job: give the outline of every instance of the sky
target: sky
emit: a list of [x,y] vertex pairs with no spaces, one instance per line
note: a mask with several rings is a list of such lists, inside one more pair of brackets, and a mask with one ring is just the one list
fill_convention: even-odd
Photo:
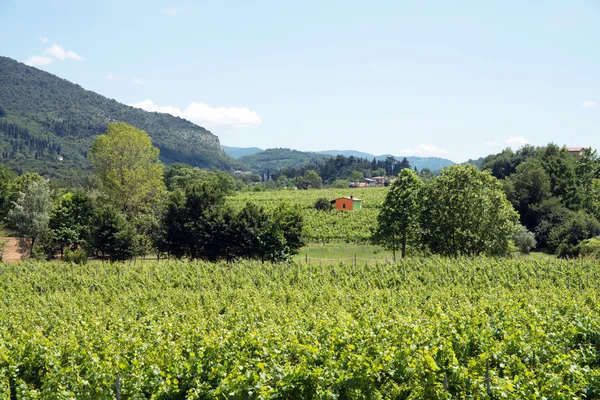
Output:
[[260,148],[287,147],[300,150],[352,149],[377,154],[436,156],[460,162],[498,152],[507,147],[516,149],[526,143],[600,147],[600,0],[494,1],[390,1],[172,0],[66,1],[0,0],[0,54],[44,70],[122,103],[181,116],[212,131],[223,145]]

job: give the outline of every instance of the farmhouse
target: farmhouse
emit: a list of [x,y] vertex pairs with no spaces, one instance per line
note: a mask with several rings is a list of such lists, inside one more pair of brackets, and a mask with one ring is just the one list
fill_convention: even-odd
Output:
[[352,196],[347,197],[342,197],[332,200],[331,199],[331,204],[335,204],[336,209],[343,211],[347,210],[352,211],[357,211],[361,209],[361,199],[355,198]]
[[568,153],[575,156],[581,156],[584,154],[584,150],[586,150],[582,147],[570,147],[566,149],[570,152]]

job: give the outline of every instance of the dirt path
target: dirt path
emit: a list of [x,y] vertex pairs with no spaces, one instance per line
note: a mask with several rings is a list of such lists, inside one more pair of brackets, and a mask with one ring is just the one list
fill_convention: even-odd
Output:
[[12,263],[21,261],[22,255],[19,250],[18,238],[8,237],[0,237],[0,242],[5,242],[5,244],[2,256],[4,262]]

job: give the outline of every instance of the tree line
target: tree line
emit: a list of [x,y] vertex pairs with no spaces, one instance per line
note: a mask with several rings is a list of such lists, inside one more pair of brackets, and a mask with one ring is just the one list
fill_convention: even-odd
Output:
[[600,234],[600,161],[595,150],[588,148],[578,152],[569,152],[567,148],[551,144],[541,147],[526,146],[515,152],[510,149],[484,158],[481,171],[471,164],[447,167],[438,176],[425,179],[409,169],[403,169],[388,193],[379,213],[377,229],[373,233],[373,240],[404,256],[408,246],[412,251],[427,252],[453,256],[482,254],[495,255],[509,254],[515,246],[525,253],[535,246],[560,257],[573,257],[597,251],[598,244],[592,239]]
[[224,199],[235,187],[235,181],[229,174],[202,170],[188,165],[176,164],[167,168],[158,160],[159,150],[153,146],[148,133],[123,123],[110,123],[106,135],[100,135],[94,143],[89,156],[94,172],[84,188],[73,190],[61,189],[52,191],[47,180],[34,172],[18,176],[7,168],[0,166],[0,219],[26,239],[27,250],[32,257],[47,258],[61,257],[82,263],[90,256],[116,261],[153,253],[159,256],[198,258],[210,260],[259,259],[265,261],[282,261],[297,253],[304,243],[301,233],[303,224],[300,213],[284,203],[271,212],[253,204],[248,204],[240,211],[233,211]]

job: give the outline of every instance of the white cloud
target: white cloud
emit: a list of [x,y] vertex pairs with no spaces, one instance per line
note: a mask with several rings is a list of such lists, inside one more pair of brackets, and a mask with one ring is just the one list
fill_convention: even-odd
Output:
[[161,10],[160,12],[164,15],[171,16],[175,16],[184,11],[184,8],[182,7],[179,7],[175,8],[166,8]]
[[51,42],[50,39],[45,36],[39,36],[39,40],[44,44],[47,44]]
[[151,99],[147,99],[138,103],[130,104],[130,106],[153,112],[167,113],[175,116],[184,118],[196,123],[201,124],[206,123],[212,125],[224,125],[236,127],[244,127],[263,124],[257,113],[245,107],[212,107],[206,104],[200,103],[192,103],[183,111],[176,107],[168,106],[162,106],[155,103]]
[[133,80],[133,84],[134,83],[138,85],[141,85],[145,83],[145,81],[141,79],[137,78],[134,78]]
[[583,108],[592,108],[597,106],[597,105],[596,101],[591,100],[587,100],[580,103],[580,106]]
[[54,61],[54,59],[49,57],[41,56],[31,56],[25,63],[25,64],[33,67],[37,67],[46,66],[52,64]]
[[519,137],[511,137],[506,140],[504,143],[513,148],[519,148],[529,143],[527,139],[522,136],[517,136]]
[[121,76],[120,76],[109,74],[106,79],[110,81],[120,81],[125,79],[125,77]]
[[50,47],[46,49],[44,53],[62,61],[66,59],[71,59],[79,61],[83,61],[85,59],[73,51],[68,51],[59,45],[55,44]]
[[411,155],[426,155],[443,154],[447,154],[449,150],[432,145],[420,144],[413,148],[405,148],[400,150],[400,154]]

